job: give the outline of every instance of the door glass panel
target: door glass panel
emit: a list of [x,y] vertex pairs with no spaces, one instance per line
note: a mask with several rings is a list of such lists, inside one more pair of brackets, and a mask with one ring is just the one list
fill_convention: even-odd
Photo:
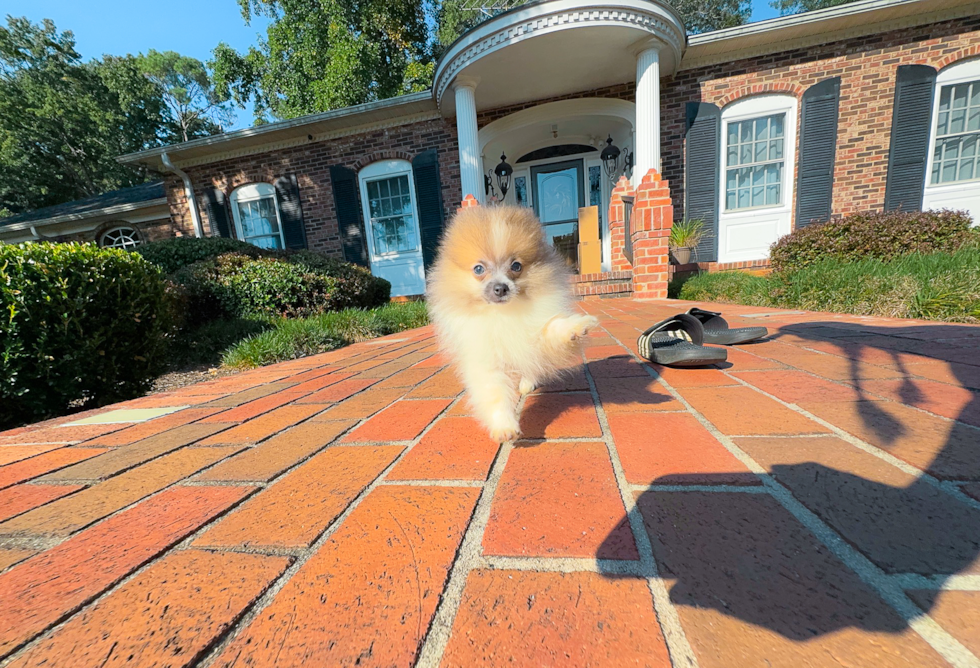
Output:
[[542,223],[546,224],[559,221],[577,220],[578,200],[578,170],[573,167],[559,171],[537,174],[539,216]]
[[588,167],[589,183],[589,205],[598,207],[599,236],[601,241],[602,236],[604,213],[602,203],[602,182],[601,178],[602,170],[601,166],[596,165]]
[[367,182],[368,206],[371,216],[371,227],[375,255],[382,256],[415,251],[418,247],[418,243],[409,183],[407,174],[389,178]]
[[548,225],[544,227],[546,237],[565,260],[568,265],[574,267],[577,262],[577,253],[578,239],[577,222],[572,223],[563,223]]
[[270,196],[248,201],[237,201],[238,214],[245,242],[264,248],[282,249],[281,237],[275,207],[275,198]]
[[519,176],[515,178],[515,196],[517,205],[526,207],[529,206],[529,201],[527,189],[527,178],[524,176]]

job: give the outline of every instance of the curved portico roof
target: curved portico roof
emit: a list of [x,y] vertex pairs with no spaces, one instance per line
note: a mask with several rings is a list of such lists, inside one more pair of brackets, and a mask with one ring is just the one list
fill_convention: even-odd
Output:
[[455,41],[437,63],[433,85],[433,96],[443,115],[454,116],[455,106],[452,84],[457,78],[464,78],[476,84],[476,104],[478,110],[543,99],[634,80],[636,75],[636,53],[653,44],[660,50],[660,70],[663,75],[673,74],[679,66],[686,44],[685,28],[678,14],[665,3],[655,0],[620,0],[610,3],[600,3],[593,0],[538,0],[504,12],[474,27]]

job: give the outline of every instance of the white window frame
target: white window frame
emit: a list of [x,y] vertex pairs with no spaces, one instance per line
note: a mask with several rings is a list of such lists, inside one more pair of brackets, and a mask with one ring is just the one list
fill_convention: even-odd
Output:
[[938,120],[941,92],[944,87],[961,83],[980,82],[980,58],[974,58],[951,65],[938,74],[935,85],[933,107],[930,122],[930,138],[925,177],[925,189],[934,193],[940,193],[946,191],[957,191],[963,188],[965,184],[973,184],[980,181],[980,170],[975,171],[973,179],[946,182],[932,183],[932,174],[933,170],[938,128]]
[[[718,244],[718,262],[723,263],[760,260],[768,257],[768,247],[765,252],[729,250],[728,239],[722,236],[741,227],[741,234],[748,234],[751,227],[766,224],[775,225],[776,237],[774,241],[792,230],[795,184],[796,146],[797,142],[799,101],[794,95],[778,94],[757,95],[739,100],[725,107],[722,111],[721,118],[719,191],[717,203],[719,215]],[[784,131],[783,174],[780,203],[776,205],[766,205],[726,211],[728,161],[727,156],[728,123],[765,117],[781,113],[785,114]]]
[[273,202],[279,234],[280,250],[286,248],[283,228],[278,200],[274,186],[268,183],[259,182],[240,186],[233,191],[229,199],[237,238],[248,243],[252,243],[245,236],[238,209],[238,203],[256,201],[271,197]]
[[[789,95],[761,95],[738,101],[728,106],[722,111],[721,144],[721,162],[720,207],[719,211],[727,215],[733,215],[766,209],[787,209],[791,207],[793,190],[792,185],[795,161],[797,99]],[[777,115],[784,114],[784,128],[783,175],[780,185],[780,203],[772,205],[768,204],[727,210],[728,132],[729,124]]]
[[[134,225],[122,223],[114,225],[104,231],[99,235],[98,242],[98,246],[104,248],[114,248],[128,250],[143,245],[143,239],[139,231]],[[131,237],[136,242],[132,245],[114,246],[106,246],[105,241],[107,236],[112,233],[121,230],[127,230],[132,231]]]
[[[359,170],[358,177],[362,201],[362,206],[368,240],[368,246],[372,261],[410,254],[421,254],[421,230],[417,196],[415,190],[413,169],[411,163],[405,160],[396,159],[375,162]],[[374,244],[374,229],[371,220],[368,193],[368,183],[390,179],[402,175],[407,176],[414,220],[416,235],[416,248],[411,251],[402,251],[390,253],[378,254]]]

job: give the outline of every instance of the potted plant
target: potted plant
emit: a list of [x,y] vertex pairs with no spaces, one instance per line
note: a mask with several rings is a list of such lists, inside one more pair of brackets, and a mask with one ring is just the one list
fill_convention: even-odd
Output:
[[706,235],[704,228],[704,221],[699,219],[684,220],[673,223],[668,240],[668,244],[675,262],[680,265],[689,264],[691,257],[691,252]]

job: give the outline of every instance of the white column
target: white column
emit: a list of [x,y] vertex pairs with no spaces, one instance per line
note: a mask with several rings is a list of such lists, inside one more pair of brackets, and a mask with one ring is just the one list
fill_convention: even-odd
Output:
[[463,198],[470,194],[474,195],[480,203],[484,203],[484,186],[478,136],[475,96],[476,82],[462,78],[457,78],[453,85],[455,95],[457,128],[462,192]]
[[660,169],[660,85],[659,49],[655,46],[649,46],[640,51],[637,56],[635,136],[636,145],[635,150],[634,182],[638,183],[651,168]]

